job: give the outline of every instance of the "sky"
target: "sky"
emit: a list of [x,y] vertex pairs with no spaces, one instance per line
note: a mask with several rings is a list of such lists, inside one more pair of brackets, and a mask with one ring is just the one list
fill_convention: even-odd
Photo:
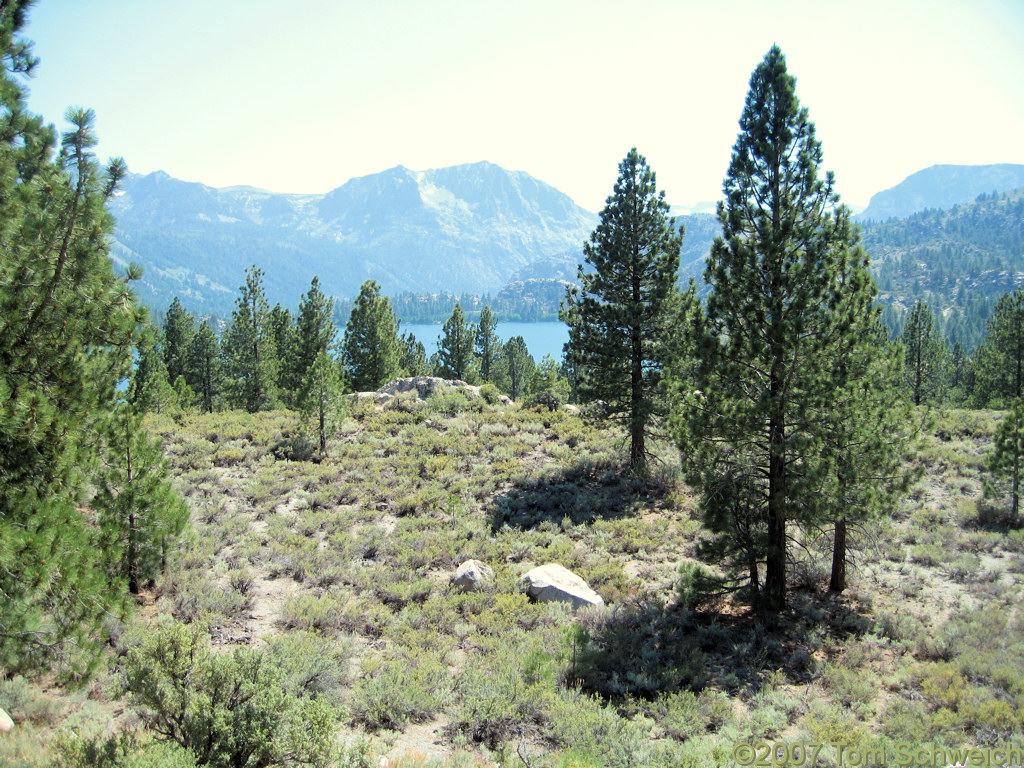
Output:
[[612,190],[619,163],[633,145],[647,158],[670,204],[684,206],[719,198],[751,73],[773,44],[781,46],[824,149],[824,169],[833,170],[842,200],[858,207],[914,172],[935,164],[1024,163],[1024,0],[705,0],[261,0],[39,0],[25,32],[41,61],[30,88],[29,107],[60,128],[67,106],[94,108],[100,159],[122,155],[134,173],[162,172],[215,187],[249,185],[278,192],[325,193],[352,178],[402,165],[417,171],[486,160],[510,170],[527,171],[596,213]]

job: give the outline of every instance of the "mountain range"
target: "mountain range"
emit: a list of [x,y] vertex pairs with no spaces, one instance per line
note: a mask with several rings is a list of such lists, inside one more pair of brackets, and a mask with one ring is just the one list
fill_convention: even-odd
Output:
[[[137,290],[143,302],[160,311],[178,295],[187,308],[201,314],[229,314],[248,265],[261,267],[269,301],[294,308],[316,274],[326,292],[343,301],[353,298],[364,280],[374,278],[388,296],[432,294],[438,301],[405,300],[407,307],[450,306],[449,295],[490,296],[510,319],[553,319],[566,282],[575,280],[583,245],[597,223],[597,216],[575,204],[567,195],[525,173],[484,162],[416,172],[402,166],[351,180],[325,195],[281,194],[248,187],[217,188],[179,180],[161,172],[128,176],[110,206],[118,222],[111,256],[123,265],[132,260],[145,268]],[[943,281],[929,277],[938,269],[946,276],[978,268],[978,257],[993,249],[984,227],[968,229],[958,241],[950,238],[951,225],[975,214],[966,202],[988,193],[1024,185],[1024,165],[934,166],[875,196],[858,220],[865,226],[866,244],[878,270],[886,268],[884,288],[897,308],[912,302],[914,291],[942,291]],[[712,241],[720,233],[716,218],[708,213],[683,213],[708,208],[704,205],[672,209],[685,233],[679,278],[700,277]],[[983,270],[1009,270],[1014,276],[1024,257],[1001,244],[993,262],[985,261]],[[917,215],[904,226],[893,223],[920,211],[944,209],[957,204],[967,205],[955,218]],[[1021,222],[1003,218],[1000,225],[1020,230]],[[955,296],[938,302],[939,306],[955,306]],[[942,258],[937,258],[934,243],[941,242]]]
[[263,269],[269,301],[294,306],[316,274],[327,292],[340,297],[355,295],[363,281],[372,277],[388,293],[441,291],[482,293],[497,292],[511,281],[550,275],[552,264],[577,264],[582,244],[596,225],[597,216],[576,205],[567,195],[525,173],[505,170],[489,162],[418,172],[400,166],[372,175],[356,178],[324,195],[278,194],[248,187],[215,188],[179,180],[161,172],[127,178],[110,205],[117,222],[112,257],[121,264],[133,261],[144,267],[144,279],[137,289],[143,302],[165,307],[176,294],[194,311],[223,312],[229,310],[249,264]]

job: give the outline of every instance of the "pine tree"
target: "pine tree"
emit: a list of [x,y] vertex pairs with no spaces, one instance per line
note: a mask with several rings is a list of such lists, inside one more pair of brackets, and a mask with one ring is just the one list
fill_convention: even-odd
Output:
[[165,363],[164,346],[160,330],[148,324],[138,333],[139,339],[137,348],[138,360],[132,375],[128,395],[128,400],[134,408],[141,412],[161,412],[170,405],[175,398]]
[[979,405],[1007,405],[1024,397],[1024,289],[1019,289],[1013,293],[1004,295],[1000,298],[988,323],[985,341],[976,353],[975,384],[975,398]]
[[875,294],[865,259],[851,277],[863,281],[863,288],[848,287],[838,308],[847,315],[840,318],[842,333],[837,334],[828,352],[831,363],[831,396],[823,405],[817,426],[823,452],[821,459],[829,464],[818,504],[831,512],[827,517],[833,528],[831,568],[829,591],[839,594],[845,590],[851,529],[890,511],[916,477],[915,473],[907,470],[904,460],[916,432],[909,406],[896,383],[902,378],[903,355],[899,345],[889,343],[887,331],[879,319],[879,308],[873,304]]
[[240,289],[232,319],[222,341],[222,350],[229,400],[234,407],[243,408],[251,413],[272,407],[276,401],[275,382],[277,377],[278,359],[269,320],[269,310],[262,282],[263,271],[254,265],[246,270],[246,282]]
[[584,257],[590,269],[579,266],[580,288],[568,288],[561,318],[570,326],[567,353],[578,376],[577,393],[583,401],[599,400],[605,404],[605,416],[626,425],[630,442],[629,472],[644,477],[648,471],[648,437],[667,412],[660,391],[663,369],[671,363],[668,343],[676,317],[673,310],[678,299],[676,284],[682,238],[676,229],[663,193],[657,191],[655,174],[634,147],[619,165],[619,176],[600,216],[598,227],[584,246]]
[[314,424],[313,430],[317,436],[320,456],[327,456],[327,438],[336,430],[338,416],[342,413],[343,403],[342,396],[344,388],[338,364],[324,352],[320,352],[314,361],[307,374],[302,391],[302,410],[303,420]]
[[500,350],[500,342],[495,332],[497,325],[497,320],[487,305],[481,312],[477,328],[475,344],[475,352],[479,360],[479,366],[480,376],[483,381],[491,381],[493,364]]
[[296,330],[290,311],[278,302],[270,311],[267,321],[274,348],[277,354],[277,374],[274,382],[275,390],[285,404],[292,405],[301,394],[301,387],[292,389],[287,362],[289,356],[293,354],[296,341]]
[[175,297],[168,309],[163,323],[163,358],[168,380],[172,382],[180,376],[185,375],[188,367],[186,358],[188,347],[195,332],[195,317],[183,308],[178,298]]
[[[714,241],[704,278],[711,286],[705,318],[693,313],[694,336],[701,340],[700,360],[676,421],[689,481],[702,489],[705,523],[717,534],[715,544],[734,570],[746,576],[755,598],[771,611],[785,607],[789,523],[817,524],[828,518],[821,489],[833,468],[821,453],[820,415],[826,411],[837,383],[835,343],[850,327],[841,308],[844,290],[866,291],[870,283],[861,279],[856,235],[849,225],[849,211],[838,204],[831,173],[819,179],[822,151],[806,108],[801,108],[781,50],[774,45],[752,75],[718,213],[723,235]],[[762,562],[765,576],[762,588],[758,572]],[[853,303],[863,305],[866,295]]]
[[904,327],[901,337],[905,352],[905,383],[914,405],[921,405],[941,395],[946,367],[946,350],[945,345],[935,325],[934,315],[923,300],[918,300],[911,312]]
[[348,386],[355,391],[374,391],[400,374],[401,347],[398,337],[398,323],[387,297],[380,295],[380,287],[373,279],[363,283],[350,315],[342,341],[342,363],[345,368]]
[[101,542],[112,580],[123,582],[131,594],[138,594],[142,583],[155,577],[165,565],[168,549],[173,539],[181,533],[188,519],[188,513],[184,503],[171,486],[160,446],[144,431],[141,416],[124,403],[114,413],[106,426],[104,459],[96,476],[98,490],[91,504],[97,513]]
[[506,393],[514,400],[520,399],[526,392],[533,378],[535,363],[522,336],[515,336],[508,340],[503,346],[501,355],[496,362],[494,368],[494,381],[499,388]]
[[[83,670],[100,655],[88,652],[100,638],[103,618],[119,612],[125,592],[112,589],[100,565],[96,530],[87,504],[90,477],[100,455],[94,435],[115,404],[117,383],[128,376],[132,362],[133,332],[146,318],[123,279],[115,276],[108,249],[114,222],[104,207],[126,169],[118,159],[102,171],[91,155],[95,140],[91,110],[69,109],[70,130],[63,134],[59,156],[54,156],[55,131],[26,110],[22,82],[36,64],[29,44],[17,38],[26,22],[28,3],[9,0],[0,5],[0,48],[4,53],[0,71],[0,664],[7,672],[34,667],[56,671],[64,661]],[[129,268],[129,278],[139,276],[137,268]],[[70,656],[72,647],[84,652]]]
[[318,277],[314,276],[308,292],[302,296],[296,321],[294,345],[288,355],[283,355],[288,371],[288,378],[284,381],[287,387],[296,390],[301,388],[314,362],[320,354],[328,354],[333,346],[337,332],[333,319],[334,301],[322,292]]
[[1015,399],[1006,417],[1000,422],[993,440],[993,448],[988,457],[988,469],[997,478],[1010,478],[1011,521],[1015,523],[1019,520],[1019,505],[1021,470],[1021,463],[1024,456],[1024,399]]
[[186,353],[186,380],[198,397],[201,408],[208,413],[212,413],[221,391],[221,357],[218,338],[207,321],[203,321],[198,330],[192,338]]
[[474,326],[466,321],[461,305],[456,302],[452,314],[442,327],[442,334],[439,338],[437,357],[437,375],[447,379],[466,380],[469,373],[476,333]]
[[401,352],[399,366],[403,375],[415,377],[429,375],[430,367],[427,359],[424,345],[416,339],[412,333],[400,335]]

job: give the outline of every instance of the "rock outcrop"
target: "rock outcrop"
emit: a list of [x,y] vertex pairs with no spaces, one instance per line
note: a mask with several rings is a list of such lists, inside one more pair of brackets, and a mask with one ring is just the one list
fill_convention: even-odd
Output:
[[[365,392],[357,393],[357,397],[371,397],[377,402],[386,402],[400,395],[414,392],[418,400],[425,400],[435,393],[444,389],[459,389],[463,391],[471,398],[481,398],[481,388],[461,380],[452,380],[429,376],[414,377],[398,378],[386,384],[375,392]],[[499,395],[499,401],[506,405],[512,403],[511,399],[504,395]]]
[[451,578],[451,585],[463,592],[483,590],[492,583],[494,574],[493,568],[478,560],[471,559],[461,564]]
[[526,590],[530,597],[540,602],[550,602],[557,601],[570,603],[574,610],[583,607],[604,605],[604,600],[580,577],[559,564],[551,563],[534,568],[522,576],[521,580],[526,584]]

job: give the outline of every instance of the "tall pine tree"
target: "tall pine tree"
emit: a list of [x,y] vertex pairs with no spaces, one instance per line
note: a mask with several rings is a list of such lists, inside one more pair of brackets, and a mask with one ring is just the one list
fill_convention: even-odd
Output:
[[276,386],[278,360],[270,320],[270,313],[262,282],[263,271],[253,265],[246,272],[246,282],[240,289],[231,323],[225,333],[221,346],[229,400],[233,406],[254,412],[273,407],[276,401]]
[[600,216],[599,225],[583,248],[589,270],[579,265],[580,288],[569,288],[560,318],[570,326],[566,353],[577,376],[577,393],[582,401],[602,401],[605,417],[624,423],[630,439],[629,472],[643,477],[648,471],[648,436],[667,411],[660,393],[663,369],[672,362],[670,341],[676,320],[679,297],[676,285],[682,239],[676,229],[663,193],[657,190],[655,174],[634,147],[619,165],[617,180]]
[[[37,64],[29,44],[17,38],[26,23],[28,3],[8,0],[0,4],[0,223],[0,666],[9,671],[34,667],[56,670],[63,660],[86,667],[100,655],[87,652],[100,637],[104,618],[119,611],[126,592],[111,583],[103,569],[94,511],[88,505],[92,476],[102,454],[98,433],[115,406],[117,386],[131,371],[135,330],[146,318],[124,280],[115,275],[108,249],[114,222],[104,207],[125,171],[121,161],[112,161],[104,171],[94,160],[93,114],[85,109],[68,110],[69,129],[62,137],[60,155],[54,156],[56,132],[26,110],[22,83]],[[73,646],[86,653],[71,655]]]
[[[844,291],[873,291],[861,270],[864,258],[851,251],[857,245],[848,210],[838,204],[831,173],[818,177],[822,151],[806,109],[800,106],[782,51],[774,45],[752,75],[718,213],[723,235],[713,243],[704,279],[711,285],[705,318],[694,326],[701,341],[700,360],[677,421],[689,480],[701,488],[706,522],[715,533],[722,552],[747,579],[757,601],[772,611],[785,606],[789,524],[820,524],[827,516],[821,488],[834,469],[821,453],[820,415],[826,411],[834,390],[847,377],[836,367],[836,340],[853,328],[842,308]],[[862,307],[870,299],[865,292],[852,304]]]
[[497,320],[487,305],[481,312],[476,332],[475,352],[479,361],[480,378],[484,381],[492,381],[494,361],[500,352],[501,345],[495,331],[497,324]]
[[179,299],[175,297],[168,309],[163,323],[163,354],[168,380],[173,383],[179,376],[187,376],[187,350],[195,331],[195,317],[184,309]]
[[976,401],[980,406],[993,405],[1007,406],[1024,397],[1024,289],[1019,289],[1013,293],[1005,294],[1000,298],[988,323],[985,341],[976,353],[975,378],[974,384]]
[[905,384],[914,405],[921,405],[929,401],[937,399],[942,393],[946,367],[946,347],[936,326],[933,313],[923,300],[918,300],[910,313],[901,335],[905,353]]
[[222,376],[221,369],[221,356],[218,339],[208,321],[203,321],[191,340],[186,353],[186,381],[196,394],[200,407],[211,414],[221,393]]

